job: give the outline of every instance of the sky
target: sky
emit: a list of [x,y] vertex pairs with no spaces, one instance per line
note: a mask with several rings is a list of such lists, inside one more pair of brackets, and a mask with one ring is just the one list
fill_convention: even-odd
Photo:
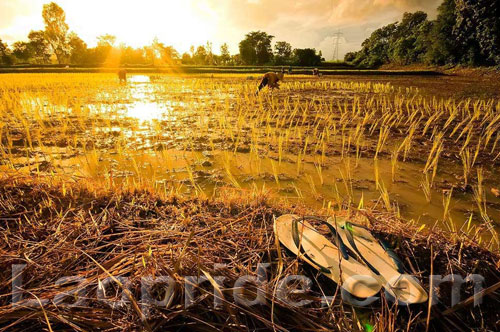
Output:
[[[433,18],[441,0],[139,0],[56,0],[65,11],[70,30],[75,32],[90,46],[95,46],[98,36],[105,34],[115,35],[118,41],[136,47],[150,44],[155,37],[167,45],[173,45],[180,53],[188,51],[191,45],[202,45],[211,40],[214,53],[219,53],[220,45],[227,42],[231,53],[238,53],[238,44],[247,32],[261,30],[275,36],[274,41],[288,40],[295,48],[315,48],[322,51],[324,57],[328,60],[332,60],[334,56],[334,33],[341,32],[342,36],[339,41],[339,55],[341,59],[346,52],[360,49],[363,40],[367,38],[374,30],[389,23],[399,20],[404,12],[423,10]],[[50,0],[0,0],[0,39],[10,44],[19,40],[26,40],[29,31],[43,29],[42,6]]]

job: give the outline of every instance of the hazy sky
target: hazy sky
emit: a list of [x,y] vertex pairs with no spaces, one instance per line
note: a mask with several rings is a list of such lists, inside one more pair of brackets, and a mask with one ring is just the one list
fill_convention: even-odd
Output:
[[[296,47],[311,47],[322,50],[327,61],[333,57],[333,33],[340,31],[344,34],[340,47],[341,57],[345,52],[359,49],[361,43],[374,29],[399,19],[405,11],[425,10],[433,17],[440,0],[183,0],[58,0],[56,1],[66,12],[68,26],[91,46],[95,45],[97,36],[107,33],[117,36],[119,41],[134,46],[149,44],[156,36],[167,45],[172,45],[180,52],[188,51],[191,45],[205,44],[209,40],[213,42],[214,53],[218,53],[221,44],[227,41],[233,54],[237,52],[239,42],[248,31],[263,30],[275,36],[275,41],[286,40]],[[25,40],[30,30],[43,28],[41,13],[43,4],[50,0],[0,0],[0,39],[9,43],[18,40]]]

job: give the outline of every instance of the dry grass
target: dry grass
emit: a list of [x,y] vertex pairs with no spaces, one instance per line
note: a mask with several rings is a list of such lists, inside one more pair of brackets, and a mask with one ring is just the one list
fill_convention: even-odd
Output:
[[[270,206],[263,197],[250,199],[227,191],[221,200],[183,199],[176,196],[162,197],[146,191],[120,192],[86,188],[82,185],[58,185],[31,178],[11,178],[0,181],[0,214],[1,218],[0,259],[0,330],[17,331],[61,330],[65,329],[114,331],[150,329],[156,331],[167,329],[204,331],[261,329],[266,330],[360,330],[366,322],[381,331],[422,330],[425,324],[427,305],[396,308],[382,300],[365,309],[355,309],[343,303],[338,294],[329,308],[321,308],[317,301],[307,307],[295,308],[277,300],[273,292],[279,279],[291,274],[303,274],[315,280],[309,299],[318,300],[323,292],[329,295],[336,294],[336,286],[276,246],[272,228],[273,218],[285,213],[311,214],[305,207]],[[451,272],[460,274],[479,273],[486,277],[486,286],[499,281],[498,256],[479,248],[472,240],[458,237],[452,241],[442,232],[433,230],[431,235],[418,231],[417,225],[408,224],[388,215],[366,211],[355,214],[351,210],[352,218],[359,221],[368,221],[372,229],[395,246],[407,269],[427,285],[431,259],[430,246],[434,246],[434,274],[447,274]],[[170,276],[178,282],[176,296],[168,307],[154,309],[146,324],[140,320],[140,305],[113,310],[96,299],[97,284],[111,274],[115,277],[128,277],[131,281],[130,293],[140,303],[140,279],[144,276]],[[44,310],[10,306],[11,264],[25,264],[25,288],[41,300],[53,298],[61,289],[53,283],[63,276],[80,276],[90,281],[85,305],[72,309],[51,303],[44,306]],[[444,304],[433,308],[431,330],[448,331],[477,328],[496,329],[499,318],[497,295],[493,293],[480,307],[467,309],[442,317],[434,316],[445,308]],[[244,307],[233,302],[231,296],[234,280],[243,275],[256,275],[257,263],[270,263],[266,293],[267,305]],[[219,289],[225,300],[221,308],[213,308],[213,286],[204,284],[194,305],[188,308],[183,307],[183,276],[223,276],[227,278]],[[441,289],[438,296],[444,303],[449,303],[449,291]],[[471,295],[471,287],[464,287],[463,296]],[[225,264],[223,268],[215,268],[215,264]]]

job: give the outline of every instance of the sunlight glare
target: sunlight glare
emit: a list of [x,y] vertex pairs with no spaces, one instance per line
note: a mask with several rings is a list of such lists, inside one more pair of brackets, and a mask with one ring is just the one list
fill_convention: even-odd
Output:
[[[78,12],[78,17],[68,15],[68,22],[76,31],[80,31],[83,38],[87,40],[92,40],[104,33],[112,34],[117,37],[117,43],[124,43],[133,47],[140,47],[151,44],[155,37],[165,44],[174,46],[179,52],[188,52],[191,45],[203,45],[214,36],[213,16],[205,7],[190,1],[183,1],[167,0],[160,2],[149,0],[142,0],[138,6],[136,1],[122,1],[118,6],[116,2],[105,2],[99,4],[100,10],[96,12],[95,6],[85,5],[73,1],[65,3],[65,7],[74,7],[75,11],[68,9],[67,13]],[[81,21],[83,17],[93,17],[96,24],[89,25],[87,21]]]

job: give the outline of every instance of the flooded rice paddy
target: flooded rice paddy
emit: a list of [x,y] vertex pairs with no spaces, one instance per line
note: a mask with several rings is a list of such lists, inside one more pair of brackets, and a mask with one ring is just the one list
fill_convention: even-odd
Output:
[[241,190],[251,195],[264,192],[272,198],[323,209],[358,208],[368,207],[391,211],[430,227],[436,224],[452,232],[488,235],[487,239],[495,241],[497,227],[500,222],[500,121],[499,86],[486,81],[448,77],[322,77],[293,76],[287,79],[277,91],[254,95],[258,78],[244,75],[187,76],[171,75],[131,76],[127,85],[120,85],[113,74],[16,74],[0,76],[0,99],[1,169],[4,174],[21,174],[133,188],[148,188],[161,192],[209,197],[230,190]]

